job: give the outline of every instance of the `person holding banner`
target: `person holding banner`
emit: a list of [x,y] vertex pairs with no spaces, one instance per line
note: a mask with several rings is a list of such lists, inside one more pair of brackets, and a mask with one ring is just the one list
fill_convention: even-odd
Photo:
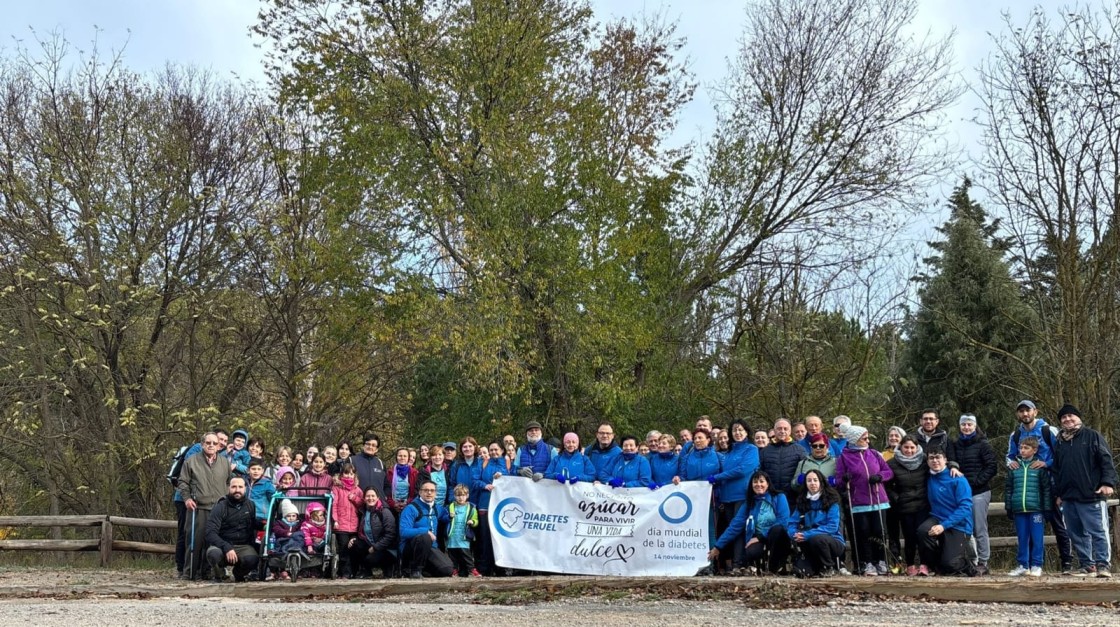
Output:
[[659,438],[656,452],[651,453],[650,458],[652,486],[660,486],[670,484],[678,472],[679,456],[676,451],[677,445],[676,439],[671,434],[662,434]]
[[602,475],[598,478],[599,482],[604,482],[615,488],[648,487],[651,483],[651,473],[649,460],[638,454],[638,441],[635,436],[627,435],[621,439],[621,454],[608,474]]
[[790,514],[787,498],[770,481],[770,477],[766,472],[759,470],[750,477],[751,488],[745,504],[738,512],[726,531],[719,537],[709,555],[709,560],[717,560],[721,550],[734,541],[744,545],[742,561],[733,563],[736,569],[735,574],[744,574],[744,568],[767,557],[767,571],[776,574],[785,564],[790,552],[790,540],[786,528]]
[[557,456],[553,458],[544,474],[546,478],[551,478],[560,483],[569,483],[574,484],[580,481],[591,482],[595,481],[595,467],[579,448],[579,438],[577,434],[569,432],[563,437],[563,449]]
[[841,574],[850,575],[842,566],[845,552],[845,543],[840,527],[840,494],[830,485],[823,473],[816,469],[811,469],[806,474],[803,487],[799,493],[795,508],[787,523],[787,531],[797,555],[794,560],[794,572],[799,576],[812,576],[829,577],[835,575],[838,569]]

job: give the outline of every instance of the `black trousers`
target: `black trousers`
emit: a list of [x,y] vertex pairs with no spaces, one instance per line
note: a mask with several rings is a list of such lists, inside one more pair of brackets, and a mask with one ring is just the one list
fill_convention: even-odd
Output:
[[[792,549],[791,541],[784,526],[775,525],[769,529],[766,538],[744,547],[744,560],[741,565],[746,565],[759,561],[768,554],[766,569],[771,573],[776,573],[785,565]],[[745,544],[740,541],[736,544]]]
[[[254,547],[247,545],[234,545],[233,550],[237,553],[238,561],[233,565],[233,572],[236,580],[240,581],[244,579],[246,575],[255,570],[259,561],[258,553]],[[209,546],[206,552],[206,558],[212,569],[217,568],[224,568],[231,565],[227,562],[226,554],[217,546]]]
[[940,524],[937,519],[929,517],[918,527],[918,534],[919,550],[922,564],[936,568],[940,574],[947,575],[974,575],[974,568],[971,557],[970,535],[954,529],[947,529],[939,536],[930,536],[928,532],[934,526]]
[[826,571],[838,569],[843,563],[845,551],[844,543],[831,536],[824,534],[819,534],[811,537],[800,544],[801,550],[809,560],[814,570],[813,574],[818,575]]
[[177,530],[175,560],[177,572],[182,573],[185,566],[188,542],[187,535],[187,526],[190,520],[187,509],[184,501],[174,501],[177,517]]
[[449,577],[455,568],[449,557],[433,545],[433,541],[429,534],[422,534],[407,541],[405,545],[405,557],[409,571],[413,572],[420,571],[429,576],[442,577]]
[[907,566],[918,566],[916,559],[919,544],[918,535],[918,528],[929,516],[928,512],[923,511],[919,512],[898,514],[898,521],[902,537],[905,541],[905,546],[903,551],[905,564]]
[[349,566],[351,575],[357,575],[364,569],[380,568],[387,579],[391,575],[396,562],[396,556],[391,549],[378,549],[371,552],[372,545],[359,536],[355,536],[353,544],[346,550],[349,559]]
[[881,561],[885,561],[885,552],[884,545],[885,539],[881,513],[877,511],[856,513],[853,516],[855,526],[853,544],[857,553],[856,560],[857,569],[869,563],[875,564]]

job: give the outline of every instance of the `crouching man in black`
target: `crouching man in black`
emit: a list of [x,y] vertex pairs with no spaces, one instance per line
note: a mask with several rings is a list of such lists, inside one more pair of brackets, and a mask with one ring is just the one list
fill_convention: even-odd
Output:
[[259,558],[255,543],[256,532],[261,526],[255,514],[255,508],[251,500],[247,498],[245,480],[240,477],[234,477],[229,480],[228,493],[215,504],[206,525],[205,538],[208,545],[206,556],[216,581],[221,581],[225,567],[232,566],[235,581],[240,582],[257,567]]

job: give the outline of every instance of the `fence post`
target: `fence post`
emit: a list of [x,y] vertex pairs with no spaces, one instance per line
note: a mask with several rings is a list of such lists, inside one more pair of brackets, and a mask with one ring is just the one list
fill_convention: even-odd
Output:
[[1111,515],[1108,519],[1111,523],[1113,537],[1111,542],[1112,550],[1114,555],[1120,555],[1120,503],[1109,507]]
[[101,523],[101,529],[99,543],[100,567],[109,567],[112,555],[113,537],[113,526],[108,515]]

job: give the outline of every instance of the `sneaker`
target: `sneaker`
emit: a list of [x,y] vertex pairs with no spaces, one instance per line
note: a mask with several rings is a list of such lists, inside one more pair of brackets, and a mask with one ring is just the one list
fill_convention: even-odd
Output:
[[1073,569],[1072,564],[1068,563],[1063,563],[1061,567],[1061,574],[1064,576],[1073,576]]
[[933,576],[926,565],[919,565],[918,571],[918,575],[921,576],[928,577]]
[[975,568],[975,576],[985,576],[990,574],[990,571],[988,567],[986,562],[978,562]]
[[842,576],[852,576],[852,573],[845,567],[840,567],[837,572]]
[[1097,567],[1097,578],[1111,578],[1112,576],[1111,570],[1109,564],[1099,564]]
[[830,578],[835,577],[838,573],[835,569],[828,568],[824,570],[819,574],[819,578]]
[[1037,566],[1035,567],[1031,567],[1028,574],[1032,577],[1042,577],[1043,573],[1042,567]]
[[473,578],[481,578],[482,574],[476,569],[471,569],[469,576]]
[[458,569],[453,569],[453,570],[450,577],[455,578],[459,576],[459,572]]
[[409,577],[413,579],[423,579],[424,577],[421,570],[414,570],[410,573]]
[[883,576],[889,575],[890,571],[885,561],[881,560],[875,565],[878,575]]
[[287,581],[285,580],[290,580],[290,576],[288,572],[286,571],[282,571],[279,575],[279,579],[282,580]]
[[1095,566],[1086,566],[1074,572],[1072,576],[1079,577],[1089,577],[1097,575],[1097,570]]
[[1019,565],[1008,573],[1008,576],[1013,577],[1020,577],[1026,575],[1030,573],[1030,569],[1021,565]]
[[905,574],[910,577],[917,576],[919,572],[918,567],[911,565],[906,568]]
[[867,576],[874,577],[879,575],[878,569],[876,567],[873,563],[867,563],[864,568],[862,575]]

